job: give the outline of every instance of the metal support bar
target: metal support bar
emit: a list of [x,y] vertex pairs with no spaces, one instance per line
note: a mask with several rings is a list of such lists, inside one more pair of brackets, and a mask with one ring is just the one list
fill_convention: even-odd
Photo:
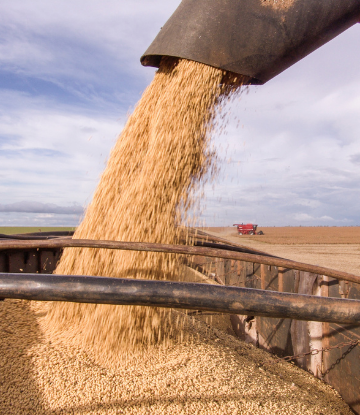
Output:
[[285,293],[229,286],[149,280],[143,280],[82,276],[69,276],[49,274],[16,274],[0,273],[0,298],[11,298],[44,301],[64,301],[84,303],[98,303],[105,304],[151,306],[186,309],[192,309],[225,313],[250,315],[315,321],[332,322],[342,324],[360,324],[360,301]]

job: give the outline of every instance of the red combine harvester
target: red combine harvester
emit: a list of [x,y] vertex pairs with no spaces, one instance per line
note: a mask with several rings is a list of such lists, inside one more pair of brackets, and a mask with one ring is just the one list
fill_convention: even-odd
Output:
[[257,232],[256,231],[258,225],[256,224],[235,224],[232,226],[237,226],[238,234],[241,235],[261,235],[265,234],[261,231]]

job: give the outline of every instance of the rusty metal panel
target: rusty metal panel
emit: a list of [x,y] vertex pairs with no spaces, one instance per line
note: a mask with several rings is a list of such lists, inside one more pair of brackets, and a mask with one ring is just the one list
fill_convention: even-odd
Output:
[[56,265],[60,258],[62,250],[42,250],[20,251],[14,251],[16,250],[0,254],[0,272],[21,273],[25,272],[28,273],[52,273],[55,269]]
[[233,284],[240,287],[245,287],[246,279],[246,265],[247,263],[243,261],[238,261],[238,280],[237,284]]
[[243,287],[245,286],[245,282],[242,275],[243,271],[244,262],[242,261],[231,260],[226,264],[224,265],[225,283],[227,285],[235,286],[239,287]]
[[[259,335],[259,345],[264,348],[280,356],[291,355],[293,354],[293,350],[290,331],[291,323],[291,319],[281,319],[261,317],[256,317],[256,325]],[[265,282],[265,286],[269,289],[278,284],[278,275],[275,276],[276,269],[275,267],[263,266],[262,278]],[[295,284],[295,275],[293,270],[283,269],[282,274],[283,281],[282,284],[284,292],[294,292]]]
[[[241,287],[249,287],[256,288],[256,280],[257,276],[254,273],[254,264],[249,262],[241,261],[236,261],[236,272],[232,272],[228,281],[230,285]],[[254,342],[250,340],[248,330],[249,326],[248,321],[249,316],[237,315],[231,315],[230,320],[234,331],[237,336],[241,339],[245,341],[253,343]],[[255,339],[255,343],[257,346],[257,342]],[[249,319],[252,319],[251,315]]]
[[[238,274],[232,272],[230,280],[232,285],[260,288],[269,290],[314,295],[314,283],[317,282],[317,286],[323,296],[338,298],[360,299],[360,284],[351,283],[347,284],[341,283],[334,278],[318,276],[314,274],[285,269],[263,265],[259,266],[239,261]],[[310,350],[309,322],[286,319],[280,319],[260,317],[256,317],[256,328],[257,334],[253,340],[260,346],[280,356],[296,355]],[[360,346],[356,346],[347,356],[332,367],[336,360],[341,358],[349,346],[323,352],[323,372],[331,368],[325,379],[330,384],[336,389],[355,412],[360,415]],[[360,340],[360,327],[335,325],[323,322],[322,347],[335,346],[342,342],[347,342],[353,340]],[[235,333],[244,340],[249,341],[249,331],[246,323],[249,317],[232,315],[231,320]],[[306,370],[311,367],[311,356],[296,360],[297,365]]]
[[283,286],[283,291],[285,292],[294,293],[295,291],[295,274],[294,270],[288,269],[284,269],[283,272],[283,279],[284,277]]
[[8,257],[9,263],[9,272],[12,273],[17,273],[26,272],[24,271],[25,265],[25,255],[24,251],[14,251],[10,253],[9,253]]
[[239,279],[238,276],[238,267],[239,261],[231,260],[230,260],[228,264],[225,267],[225,284],[227,285],[238,286]]
[[224,277],[224,271],[225,273],[224,266],[224,260],[220,259],[221,258],[216,258],[216,265],[215,263],[216,269],[216,276],[217,276],[223,279]]
[[351,299],[360,300],[360,285],[358,284],[353,283],[350,285],[348,298]]
[[244,281],[244,286],[247,288],[260,288],[260,279],[254,272],[254,263],[250,262],[243,262],[242,277],[242,281]]
[[230,277],[232,273],[232,261],[228,259],[225,259],[224,262],[224,279],[225,285],[228,285],[228,282]]
[[[330,369],[329,373],[325,377],[325,381],[327,382],[339,392],[342,397],[349,405],[356,414],[360,415],[360,346],[358,345],[347,355],[337,363],[335,362],[342,357],[345,351],[349,350],[349,346],[334,349],[323,353],[323,373]],[[329,323],[323,323],[323,332],[322,347],[326,348],[336,346],[343,342],[348,342],[354,340],[360,340],[360,327],[346,326]],[[329,277],[325,278],[322,296],[342,297],[339,281]],[[360,284],[349,283],[348,299],[360,299]]]
[[[38,248],[36,249],[32,248],[26,249],[20,250],[12,250],[10,249],[5,252],[0,252],[0,271],[14,273],[37,273],[41,272],[46,273],[51,273],[55,270],[56,265],[59,260],[62,253],[62,249],[54,249],[42,250]],[[70,232],[61,232],[43,232],[18,235],[13,235],[14,238],[21,239],[37,239],[41,240],[45,239],[54,238],[61,236],[69,236],[74,233]]]
[[0,272],[8,272],[8,261],[7,254],[5,253],[0,253]]
[[337,298],[341,298],[340,292],[339,289],[339,280],[329,277],[328,288],[328,296],[331,297]]
[[59,262],[63,252],[62,248],[61,250],[55,250],[54,253],[54,271],[58,263]]
[[268,290],[277,291],[278,289],[278,271],[277,267],[273,266],[265,265],[264,287],[264,289]]
[[40,262],[41,266],[40,273],[51,273],[55,270],[56,266],[57,263],[59,259],[59,255],[55,251],[45,250],[41,250],[39,251],[40,255]]
[[24,272],[31,273],[37,273],[39,270],[39,256],[37,251],[27,251],[29,252],[24,252]]
[[339,293],[342,299],[343,298],[348,298],[349,292],[349,282],[347,281],[340,280],[339,283]]
[[8,256],[9,272],[16,273],[20,273],[24,272],[31,273],[35,273],[39,271],[39,264],[38,255],[37,251],[31,250],[33,251],[14,251],[9,253]]
[[245,279],[245,287],[250,288],[256,288],[256,277],[254,274],[254,264],[249,262],[246,262],[244,267]]
[[258,264],[254,263],[253,266],[253,272],[255,276],[256,274],[257,279],[261,280],[261,264]]
[[281,319],[261,317],[256,317],[256,326],[259,333],[259,343],[261,347],[272,352],[280,356],[293,355],[293,349],[290,330],[291,324],[291,319]]
[[[323,358],[324,372],[330,368],[331,369],[324,379],[330,384],[339,392],[342,397],[351,407],[355,413],[360,414],[360,346],[358,345],[343,359],[336,365],[336,360],[341,358],[343,354],[350,346],[333,349],[323,354]],[[360,340],[360,327],[348,326],[343,326],[330,323],[326,341],[327,345],[331,346],[335,346],[343,342],[348,342],[354,340]],[[330,367],[334,364],[333,368]]]
[[[40,253],[34,249],[30,251],[12,251],[7,254],[8,260],[8,272],[15,273],[36,273],[41,271]],[[49,272],[52,272],[51,266],[49,268]]]
[[[310,352],[310,341],[308,323],[309,322],[305,321],[293,320],[290,327],[293,350],[295,355],[306,353]],[[300,272],[300,276],[298,280],[298,293],[302,294],[313,295],[313,287],[318,275],[307,272]],[[311,356],[305,356],[307,357],[297,359],[296,362],[298,366],[306,370],[310,366],[311,362]]]

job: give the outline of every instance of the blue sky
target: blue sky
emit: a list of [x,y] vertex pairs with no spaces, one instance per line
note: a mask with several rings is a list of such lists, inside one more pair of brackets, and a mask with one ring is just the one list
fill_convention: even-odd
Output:
[[[153,76],[154,69],[141,67],[139,59],[167,19],[179,4],[179,0],[73,1],[14,0],[0,4],[0,226],[74,226],[78,224],[84,207],[89,203],[109,153],[129,114]],[[360,225],[360,53],[360,23],[261,87],[252,87],[230,105],[226,133],[214,136],[214,143],[221,157],[221,173],[214,183],[206,185],[201,222],[211,225],[230,225],[237,222],[255,222],[261,225]]]

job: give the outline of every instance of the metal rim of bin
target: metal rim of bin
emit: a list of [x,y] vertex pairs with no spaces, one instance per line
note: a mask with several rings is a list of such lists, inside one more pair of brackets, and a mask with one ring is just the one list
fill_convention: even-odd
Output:
[[28,249],[59,248],[92,248],[111,249],[130,250],[148,252],[154,252],[171,253],[181,255],[194,255],[244,261],[298,270],[326,276],[346,281],[354,282],[360,284],[360,276],[328,268],[299,262],[282,258],[270,256],[264,253],[249,253],[240,248],[235,251],[231,246],[231,250],[217,247],[193,246],[151,243],[96,240],[77,239],[65,238],[56,238],[48,240],[6,240],[0,241],[0,251]]

